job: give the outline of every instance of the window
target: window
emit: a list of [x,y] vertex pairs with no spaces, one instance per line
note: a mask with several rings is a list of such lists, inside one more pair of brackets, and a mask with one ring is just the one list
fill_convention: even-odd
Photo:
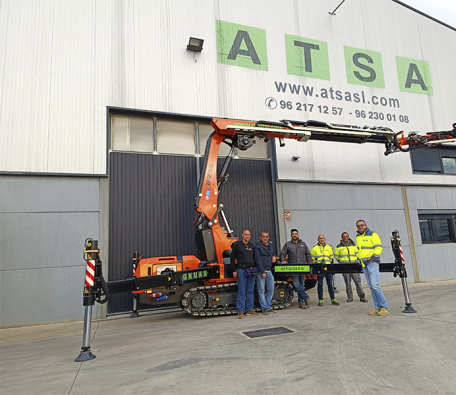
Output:
[[[111,113],[111,150],[116,151],[139,152],[146,153],[179,155],[204,156],[208,137],[214,131],[210,123],[190,119],[186,120],[151,116],[152,115],[123,114]],[[256,139],[254,145],[246,151],[236,150],[235,155],[240,158],[269,159],[269,143]],[[226,157],[230,151],[230,146],[221,143],[219,153],[219,157]]]
[[139,117],[115,114],[111,116],[111,146],[112,150],[143,152],[153,152],[154,148],[153,127],[153,118]]
[[410,155],[412,167],[414,173],[429,174],[448,174],[456,175],[456,148],[449,145],[442,147],[433,147],[417,149],[410,151]]
[[456,174],[456,158],[448,157],[442,157],[442,161],[444,172],[444,173],[449,174]]
[[419,225],[423,244],[456,242],[456,214],[419,214]]
[[168,119],[157,119],[157,152],[163,154],[174,154],[195,155],[195,125],[193,121],[184,121]]

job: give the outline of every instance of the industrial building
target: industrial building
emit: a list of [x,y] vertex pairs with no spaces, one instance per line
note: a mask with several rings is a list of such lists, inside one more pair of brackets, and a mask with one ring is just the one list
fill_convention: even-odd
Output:
[[[131,275],[133,251],[149,256],[196,254],[192,224],[195,217],[193,207],[204,149],[213,117],[246,120],[314,120],[336,124],[386,126],[399,133],[451,130],[456,118],[455,29],[393,0],[349,0],[333,13],[340,1],[274,0],[80,0],[2,0],[0,12],[0,327],[83,319],[82,298],[85,264],[82,258],[85,238],[98,239],[106,279],[115,280]],[[396,228],[401,234],[410,283],[456,278],[456,143],[385,156],[383,146],[376,144],[352,144],[327,141],[287,142],[283,148],[274,140],[238,153],[220,198],[237,237],[248,227],[256,240],[261,230],[268,229],[277,248],[282,245],[295,227],[309,246],[316,244],[318,235],[324,233],[329,244],[337,245],[343,230],[355,237],[355,221],[362,218],[383,240],[382,262],[393,260],[388,238]],[[107,305],[97,306],[96,317],[131,310],[131,295],[114,296]],[[382,285],[398,282],[391,274],[381,274]]]

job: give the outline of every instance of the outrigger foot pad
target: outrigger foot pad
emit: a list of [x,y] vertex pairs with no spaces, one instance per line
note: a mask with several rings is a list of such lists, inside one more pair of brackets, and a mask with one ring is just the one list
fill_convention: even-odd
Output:
[[91,360],[96,358],[96,356],[89,350],[85,350],[87,351],[81,351],[81,352],[77,358],[76,357],[75,362],[82,362]]
[[407,305],[403,311],[403,313],[417,313],[417,312],[412,306],[408,305]]

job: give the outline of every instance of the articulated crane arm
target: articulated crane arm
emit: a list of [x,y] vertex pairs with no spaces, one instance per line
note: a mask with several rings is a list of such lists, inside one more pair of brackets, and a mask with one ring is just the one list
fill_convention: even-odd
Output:
[[409,132],[406,138],[403,131],[395,134],[393,141],[388,143],[385,155],[388,155],[397,151],[408,152],[414,149],[436,146],[443,143],[456,142],[456,123],[452,124],[453,129],[448,131],[430,132],[423,135],[419,135],[415,132]]
[[[224,206],[218,200],[222,186],[227,182],[229,174],[227,172],[235,153],[235,148],[243,151],[249,149],[255,143],[255,139],[267,142],[272,138],[278,138],[281,147],[285,145],[284,139],[292,139],[301,142],[305,142],[311,139],[316,140],[357,143],[372,142],[386,144],[392,144],[394,140],[394,133],[391,129],[383,127],[361,127],[349,125],[333,124],[316,121],[299,121],[283,120],[279,122],[259,121],[251,121],[213,118],[211,124],[214,130],[207,142],[203,165],[197,193],[195,200],[195,210],[197,214],[193,227],[196,232],[196,242],[200,259],[210,262],[222,264],[223,256],[227,256],[232,244],[239,239],[232,236],[233,235],[223,210]],[[230,151],[217,175],[217,161],[221,142],[230,146]],[[221,264],[220,278],[224,277],[223,268]]]

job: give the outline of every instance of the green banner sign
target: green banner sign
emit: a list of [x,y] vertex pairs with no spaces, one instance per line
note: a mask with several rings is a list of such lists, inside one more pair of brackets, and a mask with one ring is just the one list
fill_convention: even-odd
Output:
[[[218,63],[242,67],[264,71],[268,71],[268,58],[266,30],[254,27],[216,20],[217,56]],[[287,72],[290,75],[331,81],[328,45],[327,42],[292,35],[284,34]],[[383,69],[381,53],[373,50],[344,46],[344,54],[347,83],[357,85],[385,89],[385,79]],[[403,92],[433,95],[429,62],[396,56],[396,64],[400,90]],[[290,92],[298,95],[300,91],[307,96],[310,91],[303,85],[289,85]],[[336,100],[342,100],[342,92],[336,90]],[[387,105],[387,98],[379,102],[383,106]],[[375,106],[379,103],[373,102],[379,98],[373,95],[372,101]],[[355,94],[354,101],[359,102],[359,95]],[[339,62],[343,59],[336,58],[332,62]],[[333,109],[333,114],[337,114],[338,108]],[[286,83],[281,89],[285,92]],[[288,103],[284,102],[289,110]]]
[[396,56],[396,61],[400,90],[404,92],[423,94],[432,96],[433,94],[430,71],[428,62],[419,60]]
[[287,74],[326,80],[330,81],[330,70],[328,52],[328,47],[326,42],[309,39],[285,34],[285,42],[287,65]]
[[216,20],[218,62],[220,63],[261,70],[268,71],[268,66],[266,40],[266,30],[247,26]]
[[276,273],[286,272],[284,273],[293,272],[306,273],[310,273],[310,266],[306,265],[284,265],[282,266],[275,266],[274,270],[275,270]]
[[385,88],[385,84],[384,80],[381,55],[379,52],[355,48],[344,46],[345,61],[346,65],[347,83],[368,86],[379,88]]

